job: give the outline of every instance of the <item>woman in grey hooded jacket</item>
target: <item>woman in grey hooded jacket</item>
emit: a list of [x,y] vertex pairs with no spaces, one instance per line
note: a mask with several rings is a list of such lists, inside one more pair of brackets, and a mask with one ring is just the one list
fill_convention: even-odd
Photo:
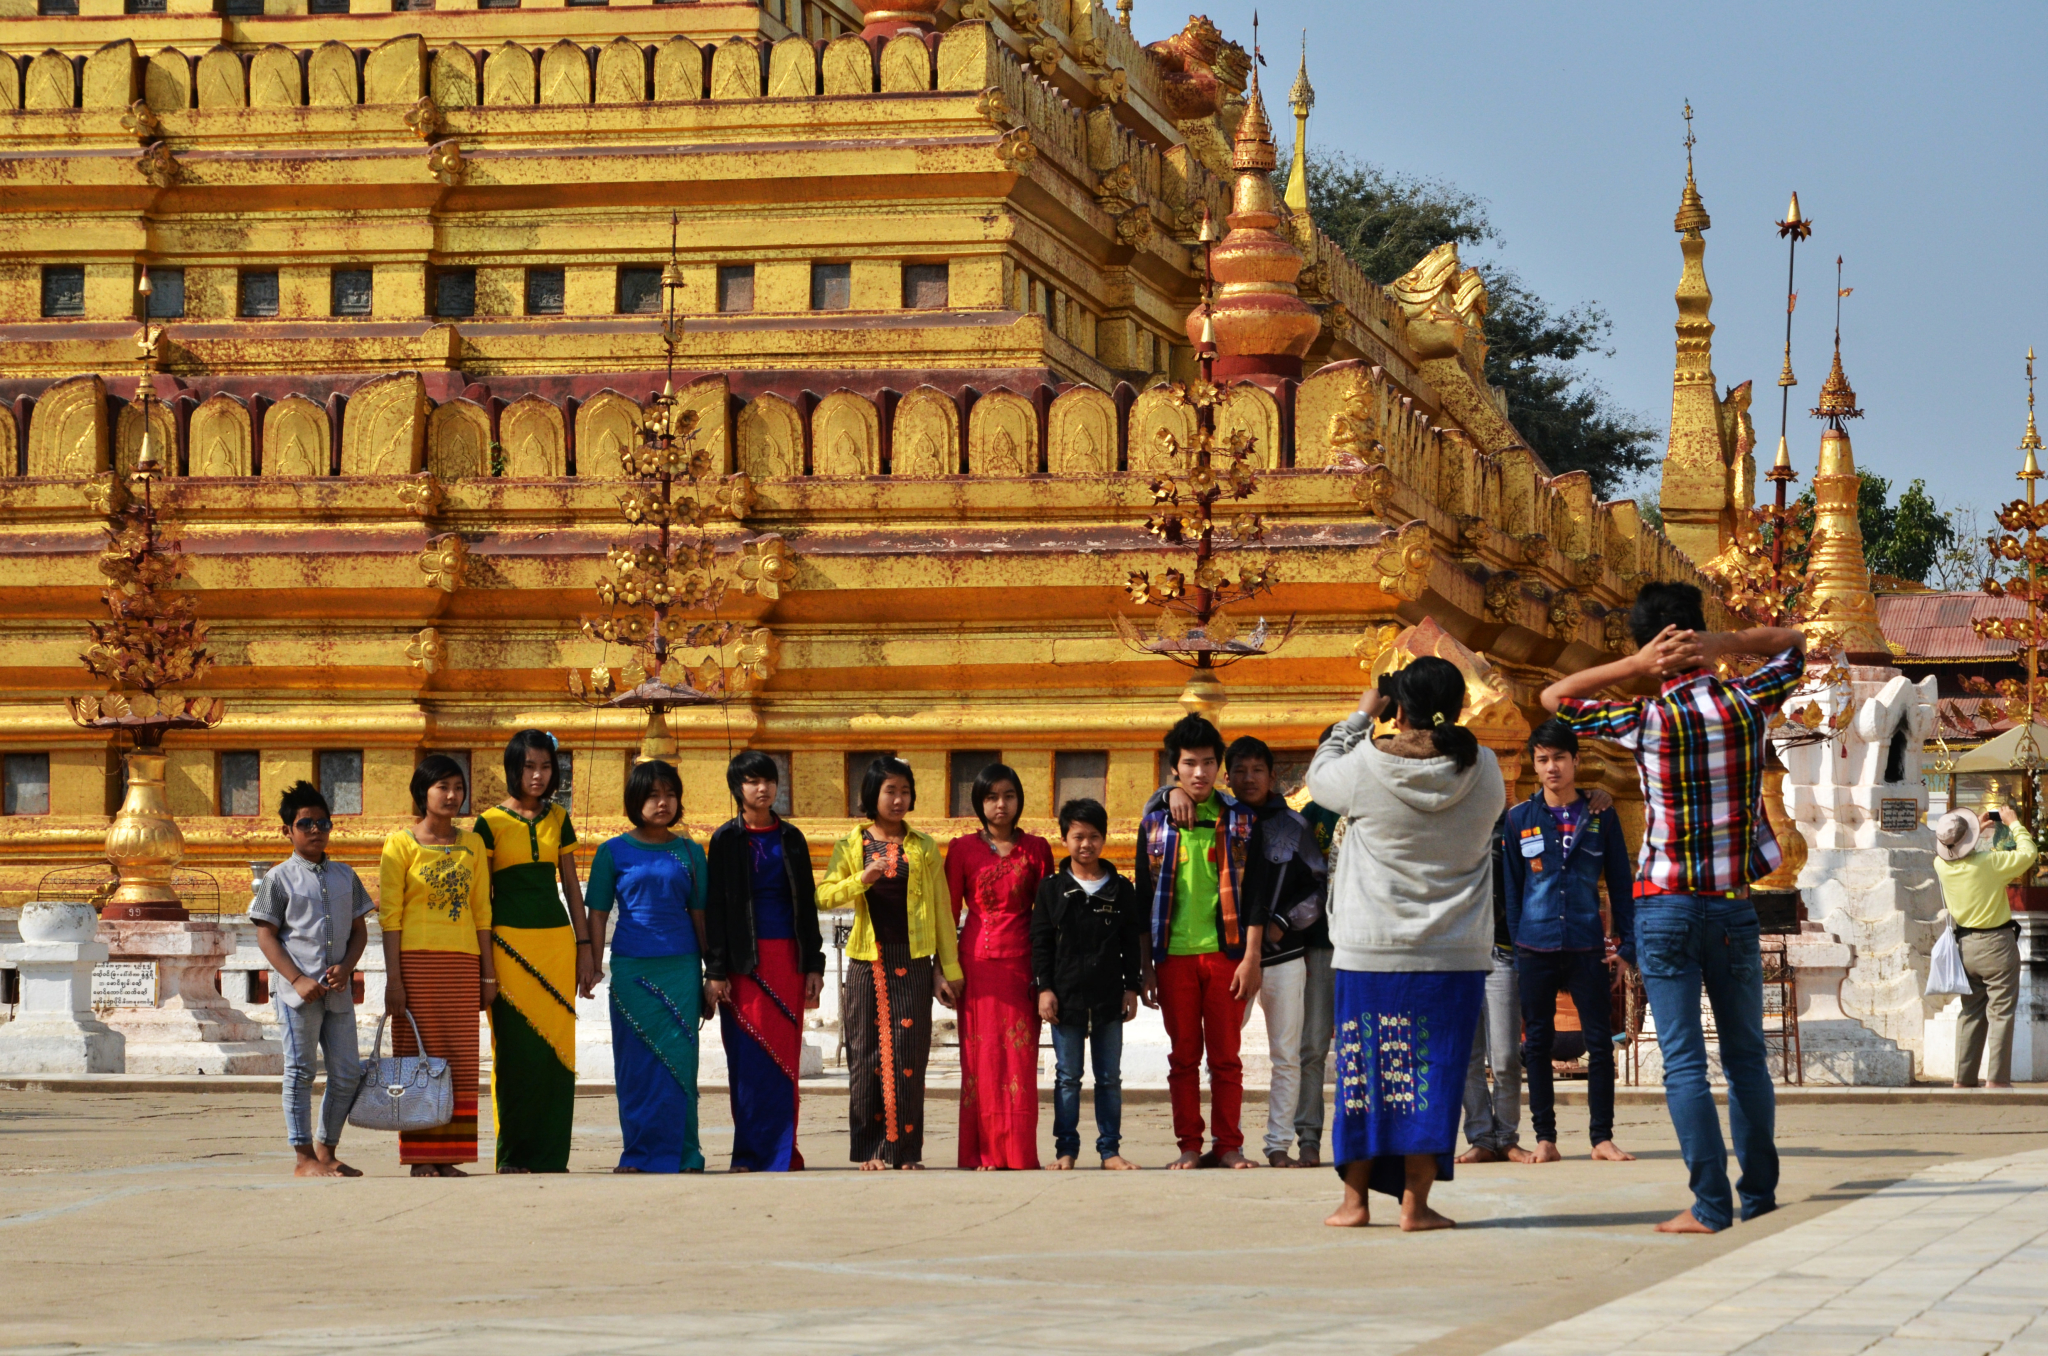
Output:
[[[1315,802],[1350,821],[1330,889],[1329,926],[1334,947],[1337,1081],[1333,1161],[1344,1183],[1344,1200],[1327,1224],[1356,1227],[1369,1222],[1369,1189],[1399,1198],[1403,1231],[1449,1227],[1453,1223],[1427,1204],[1431,1185],[1451,1177],[1465,1072],[1491,959],[1491,830],[1506,801],[1498,762],[1457,720],[1465,699],[1463,675],[1446,660],[1425,655],[1364,693],[1357,713],[1337,726],[1317,751],[1307,776]],[[1370,735],[1379,718],[1392,717],[1395,733],[1376,742]]]

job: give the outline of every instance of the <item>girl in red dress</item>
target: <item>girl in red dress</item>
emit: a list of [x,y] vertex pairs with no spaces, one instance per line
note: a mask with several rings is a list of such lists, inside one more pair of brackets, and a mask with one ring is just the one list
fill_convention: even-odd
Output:
[[1008,765],[992,764],[976,776],[971,799],[983,829],[977,834],[953,839],[947,851],[946,870],[956,922],[964,908],[968,916],[959,946],[965,993],[960,1009],[962,1079],[960,1101],[959,1167],[979,1170],[1040,1168],[1037,1145],[1039,1021],[1034,993],[1029,928],[1038,885],[1056,869],[1048,841],[1017,829],[1023,805],[1020,779]]

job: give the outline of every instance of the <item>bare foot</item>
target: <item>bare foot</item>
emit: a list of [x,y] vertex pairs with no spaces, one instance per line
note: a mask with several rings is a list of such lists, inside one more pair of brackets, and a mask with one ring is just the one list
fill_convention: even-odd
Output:
[[1363,1228],[1370,1224],[1369,1206],[1362,1202],[1353,1206],[1347,1201],[1323,1221],[1327,1227],[1346,1228]]
[[295,1148],[296,1160],[293,1172],[293,1176],[307,1178],[339,1176],[328,1163],[320,1159],[309,1149]]
[[440,1164],[438,1168],[438,1175],[445,1178],[464,1178],[471,1175],[452,1164]]
[[612,1173],[620,1175],[635,1175],[640,1174],[644,1171],[636,1166],[620,1165],[613,1168]]
[[1213,1155],[1213,1166],[1226,1169],[1238,1170],[1256,1168],[1257,1164],[1250,1160],[1240,1151],[1233,1149],[1219,1152]]
[[859,1170],[864,1172],[883,1171],[890,1166],[878,1159],[870,1159],[860,1164]]
[[1561,1155],[1555,1143],[1547,1140],[1537,1140],[1537,1147],[1529,1161],[1538,1164],[1556,1163],[1562,1161]]
[[732,1174],[741,1174],[753,1172],[751,1168],[743,1165],[734,1164],[729,1167],[728,1172]]
[[1471,1165],[1495,1163],[1504,1161],[1504,1155],[1486,1146],[1474,1144],[1454,1160],[1457,1165]]
[[332,1166],[334,1170],[334,1175],[346,1178],[358,1178],[364,1175],[363,1171],[346,1164],[337,1159],[333,1161]]
[[1301,1145],[1297,1159],[1302,1168],[1316,1168],[1322,1166],[1319,1146],[1313,1145]]
[[1595,1161],[1618,1162],[1627,1162],[1636,1161],[1635,1156],[1619,1149],[1611,1139],[1594,1145],[1590,1157]]
[[361,1177],[364,1173],[340,1161],[334,1154],[332,1145],[320,1145],[315,1152],[316,1161],[322,1172],[316,1175],[338,1177]]
[[2000,1082],[1992,1081],[1984,1083],[1984,1087],[1996,1089],[2011,1089],[2014,1085],[2009,1082]]
[[1063,1171],[1073,1170],[1076,1166],[1076,1155],[1060,1155],[1047,1169]]
[[920,1162],[915,1162],[906,1164],[899,1165],[898,1170],[911,1171],[924,1171],[924,1165]]
[[1102,1160],[1101,1167],[1105,1170],[1140,1170],[1141,1166],[1118,1155],[1112,1155]]
[[1176,1160],[1166,1166],[1168,1170],[1190,1170],[1205,1166],[1203,1160],[1205,1156],[1195,1151],[1190,1150],[1182,1153]]
[[1275,1168],[1283,1168],[1292,1169],[1302,1166],[1284,1151],[1278,1151],[1268,1154],[1268,1166]]
[[1540,1161],[1536,1154],[1515,1144],[1506,1150],[1506,1159],[1511,1163],[1527,1165],[1536,1163]]
[[414,1164],[411,1169],[410,1175],[416,1178],[436,1177],[440,1175],[435,1165],[427,1164]]
[[498,1175],[525,1175],[530,1173],[529,1169],[522,1167],[509,1165],[497,1167],[495,1170]]
[[1399,1225],[1403,1232],[1418,1232],[1454,1228],[1456,1222],[1424,1204],[1411,1213],[1404,1209]]
[[1671,1234],[1711,1234],[1717,1231],[1701,1223],[1688,1207],[1670,1219],[1654,1226],[1656,1232]]

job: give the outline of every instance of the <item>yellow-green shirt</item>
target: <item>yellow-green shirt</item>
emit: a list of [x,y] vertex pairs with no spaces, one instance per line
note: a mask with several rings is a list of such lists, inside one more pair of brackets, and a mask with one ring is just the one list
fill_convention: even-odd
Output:
[[1220,903],[1220,874],[1215,845],[1215,824],[1225,812],[1221,798],[1215,794],[1196,809],[1195,819],[1209,821],[1212,827],[1184,829],[1178,835],[1173,907],[1167,954],[1176,956],[1207,954],[1221,950],[1218,918]]
[[409,828],[392,833],[384,843],[380,869],[379,922],[386,935],[400,935],[403,949],[479,954],[477,932],[491,927],[490,855],[481,838],[474,831],[458,829],[456,844],[443,846],[421,844]]
[[1953,862],[1936,856],[1934,864],[1948,911],[1957,926],[1972,929],[2000,928],[2012,919],[2005,887],[2032,868],[2037,858],[2036,842],[2023,824],[2011,826],[2016,848],[2009,851],[1981,850]]

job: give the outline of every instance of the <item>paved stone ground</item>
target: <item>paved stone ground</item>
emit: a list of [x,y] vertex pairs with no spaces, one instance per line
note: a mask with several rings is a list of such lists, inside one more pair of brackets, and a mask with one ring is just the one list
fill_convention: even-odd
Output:
[[[1566,1164],[1465,1170],[1436,1197],[1462,1227],[1430,1237],[1321,1228],[1336,1186],[1325,1172],[855,1174],[844,1162],[843,1099],[811,1097],[804,1141],[816,1171],[784,1177],[617,1178],[607,1173],[619,1143],[610,1099],[580,1101],[574,1171],[566,1177],[416,1181],[400,1175],[391,1136],[350,1132],[343,1151],[372,1175],[353,1183],[291,1180],[271,1097],[134,1092],[0,1092],[0,1351],[96,1352],[389,1350],[507,1353],[709,1352],[743,1339],[764,1356],[931,1351],[1170,1353],[1475,1353],[1566,1336],[1576,1351],[1736,1351],[1761,1302],[1795,1272],[1802,1299],[1771,1311],[1788,1324],[1845,1304],[1874,1335],[1816,1331],[1797,1346],[1818,1356],[1870,1347],[1907,1323],[1953,1332],[1978,1317],[1942,1315],[1937,1299],[2048,1292],[2048,1267],[2016,1244],[2034,1204],[1949,1241],[1941,1232],[2015,1192],[2004,1174],[2048,1174],[2037,1158],[1997,1172],[1966,1164],[2048,1150],[2048,1114],[2018,1103],[1787,1106],[1780,1114],[1785,1209],[1710,1239],[1663,1238],[1646,1227],[1685,1204],[1684,1174],[1661,1107],[1624,1106],[1617,1133],[1644,1161],[1610,1166],[1584,1160],[1583,1109],[1564,1110]],[[1126,1108],[1127,1150],[1148,1164],[1172,1157],[1166,1107],[1147,1102]],[[731,1133],[721,1097],[705,1100],[706,1143],[717,1166]],[[953,1108],[938,1103],[928,1161],[951,1163]],[[1935,1343],[1932,1328],[1900,1337],[1928,1356],[1996,1347]],[[1698,1341],[1681,1321],[1702,1309],[1719,1342]],[[1628,1303],[1667,1284],[1708,1288]]]

